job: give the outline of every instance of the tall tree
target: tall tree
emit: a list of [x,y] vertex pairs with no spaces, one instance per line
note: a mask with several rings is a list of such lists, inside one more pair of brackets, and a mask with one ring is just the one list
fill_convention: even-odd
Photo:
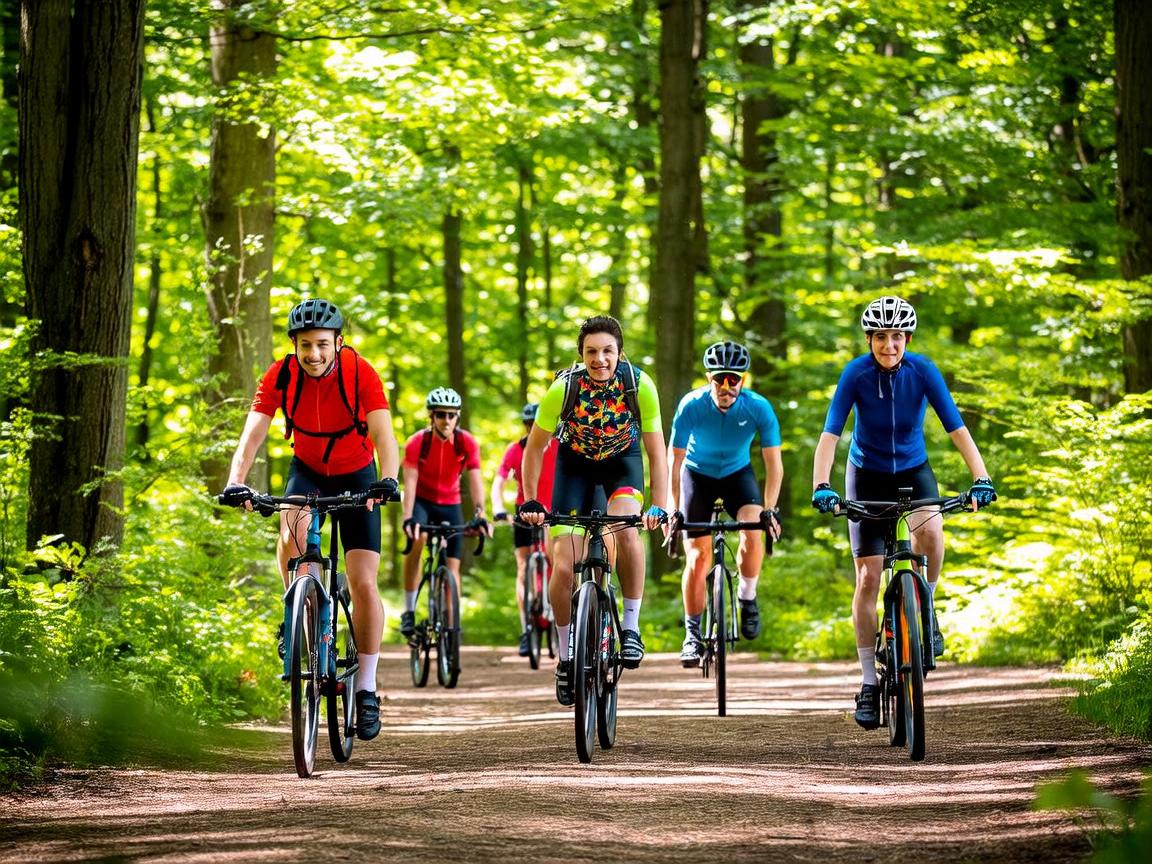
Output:
[[[1137,280],[1152,276],[1152,130],[1152,68],[1147,59],[1148,48],[1152,43],[1152,5],[1142,0],[1115,0],[1114,11],[1117,101],[1116,120],[1117,142],[1117,216],[1120,227],[1126,234],[1121,259],[1121,271],[1125,280]],[[1125,386],[1127,393],[1142,393],[1152,389],[1152,317],[1146,317],[1124,328]],[[1141,292],[1146,298],[1151,292],[1145,286]]]
[[[271,123],[251,119],[259,111],[277,72],[277,41],[269,21],[249,20],[249,13],[259,13],[264,5],[248,0],[213,0],[219,16],[211,27],[211,75],[220,95],[213,118],[208,198],[203,209],[208,265],[208,311],[216,334],[216,348],[209,360],[210,387],[207,404],[218,407],[243,402],[254,389],[256,372],[270,362],[272,353],[270,303],[274,245],[275,139]],[[205,461],[204,470],[211,489],[221,488],[227,478],[227,454],[222,451]],[[255,486],[266,487],[266,467],[261,463],[250,477]]]
[[26,541],[32,547],[45,535],[59,534],[90,549],[105,537],[117,545],[123,537],[123,490],[117,474],[123,461],[132,296],[144,0],[26,0],[22,5],[22,37],[19,78],[19,197],[27,312],[38,324],[30,404],[43,429],[31,445]]

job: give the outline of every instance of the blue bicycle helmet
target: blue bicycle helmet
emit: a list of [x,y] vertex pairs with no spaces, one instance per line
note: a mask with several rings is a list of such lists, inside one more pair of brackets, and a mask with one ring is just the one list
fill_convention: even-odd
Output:
[[339,332],[344,327],[344,319],[338,307],[329,301],[322,299],[308,299],[297,304],[291,311],[289,315],[287,332],[290,337],[298,332],[314,329],[331,329]]

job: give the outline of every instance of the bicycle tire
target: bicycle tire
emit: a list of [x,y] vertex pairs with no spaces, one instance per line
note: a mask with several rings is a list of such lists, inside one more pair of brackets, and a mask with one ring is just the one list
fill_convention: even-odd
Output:
[[907,750],[912,761],[921,761],[925,754],[922,619],[915,574],[910,571],[902,571],[900,575],[901,583],[901,604],[898,611],[900,636],[898,642],[900,649],[900,664],[899,668]]
[[599,671],[599,690],[597,698],[597,737],[602,750],[611,749],[614,745],[616,735],[619,668],[618,640],[612,610],[615,600],[610,594],[606,599],[602,594],[599,599],[600,618]]
[[342,574],[337,575],[339,588],[333,600],[333,620],[332,641],[330,647],[330,673],[326,695],[326,706],[329,741],[334,759],[342,764],[350,758],[355,736],[355,684],[358,667],[358,654],[350,608],[350,596]]
[[438,604],[439,624],[437,631],[437,677],[439,684],[447,689],[456,688],[460,671],[460,653],[459,597],[455,579],[447,568],[441,568],[434,581],[439,587],[440,596]]
[[580,762],[587,763],[591,761],[596,734],[597,696],[598,685],[600,640],[597,589],[593,583],[585,582],[579,587],[574,624],[575,649],[573,659],[575,710],[575,737],[577,754]]
[[903,694],[897,679],[898,662],[896,653],[897,649],[894,632],[891,622],[896,619],[895,604],[886,610],[882,627],[886,629],[883,639],[877,638],[878,682],[881,688],[880,697],[883,715],[882,722],[888,725],[889,745],[895,747],[904,747],[906,740]]
[[302,778],[310,777],[314,770],[319,726],[320,703],[318,658],[319,634],[319,597],[316,580],[305,576],[294,583],[292,594],[292,643],[290,649],[291,724],[294,762],[298,775]]
[[543,604],[536,583],[540,563],[535,552],[528,556],[524,571],[523,588],[525,619],[529,643],[529,650],[528,657],[530,668],[534,670],[538,669],[540,664],[542,634],[539,624]]
[[726,686],[727,682],[727,660],[729,612],[727,596],[728,576],[722,565],[716,565],[713,569],[713,601],[715,605],[713,624],[715,639],[715,654],[714,658],[716,695],[718,716],[726,716],[727,700]]

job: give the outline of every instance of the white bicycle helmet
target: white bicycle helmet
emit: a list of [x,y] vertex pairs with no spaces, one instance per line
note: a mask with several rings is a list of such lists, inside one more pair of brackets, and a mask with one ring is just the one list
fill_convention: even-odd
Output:
[[905,300],[896,296],[883,296],[871,302],[865,309],[861,318],[861,325],[865,332],[869,333],[879,330],[899,330],[911,335],[917,328],[917,317],[914,308]]
[[710,345],[705,351],[703,357],[703,364],[706,372],[730,371],[743,373],[748,370],[750,363],[750,355],[746,348],[742,345],[733,341],[721,341]]
[[521,412],[521,420],[526,423],[534,422],[538,412],[538,403],[528,403],[523,408]]
[[426,401],[426,407],[430,410],[438,408],[443,409],[461,410],[462,402],[460,395],[453,388],[438,387],[429,392]]

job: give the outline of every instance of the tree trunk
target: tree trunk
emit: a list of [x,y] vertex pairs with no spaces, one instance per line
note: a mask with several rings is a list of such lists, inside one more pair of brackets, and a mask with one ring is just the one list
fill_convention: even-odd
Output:
[[[204,208],[208,282],[208,310],[216,335],[216,349],[209,358],[210,383],[206,401],[227,430],[235,429],[237,411],[220,410],[225,408],[244,409],[255,387],[256,377],[272,360],[270,301],[274,244],[275,164],[274,134],[271,128],[251,121],[238,121],[233,115],[239,105],[246,103],[252,88],[274,80],[277,69],[276,36],[235,23],[232,13],[250,4],[250,0],[215,0],[221,16],[211,29],[211,67],[213,83],[221,92],[213,117],[208,199]],[[203,467],[210,490],[221,488],[227,478],[229,453],[223,447],[206,458]],[[248,481],[260,489],[267,485],[267,464],[259,459]]]
[[23,26],[19,90],[19,197],[27,313],[40,324],[34,343],[34,371],[30,400],[41,432],[30,445],[27,544],[34,547],[44,535],[60,534],[92,551],[102,539],[118,545],[123,536],[123,489],[116,475],[123,461],[133,278],[134,233],[143,33],[143,0],[26,0],[22,5]]
[[[1152,6],[1144,0],[1115,0],[1114,14],[1117,79],[1117,219],[1125,239],[1121,257],[1121,273],[1125,280],[1140,280],[1152,275],[1152,157],[1148,154],[1152,146],[1152,67],[1147,60],[1147,51],[1152,42]],[[1144,393],[1152,388],[1152,319],[1145,318],[1126,327],[1124,331],[1125,388],[1128,393]],[[1138,289],[1146,296],[1150,293],[1146,283]]]
[[531,230],[531,220],[527,204],[532,184],[532,172],[530,166],[521,162],[518,166],[518,197],[516,215],[517,248],[516,267],[517,301],[519,328],[519,336],[517,348],[519,399],[521,406],[528,400],[530,330],[528,320],[528,285],[534,252]]
[[[156,328],[162,277],[162,263],[159,243],[154,243],[149,262],[149,280],[145,329],[138,369],[138,385],[143,392],[149,384],[153,355],[151,344]],[[151,161],[151,174],[153,198],[153,222],[158,228],[162,225],[165,214],[161,177],[161,164],[159,154],[155,154]],[[150,438],[149,414],[146,405],[136,429],[135,443],[143,460],[148,458],[147,446]],[[145,99],[145,113],[148,119],[150,132],[156,132],[155,114],[151,100]],[[154,231],[153,236],[158,236],[158,232]]]

